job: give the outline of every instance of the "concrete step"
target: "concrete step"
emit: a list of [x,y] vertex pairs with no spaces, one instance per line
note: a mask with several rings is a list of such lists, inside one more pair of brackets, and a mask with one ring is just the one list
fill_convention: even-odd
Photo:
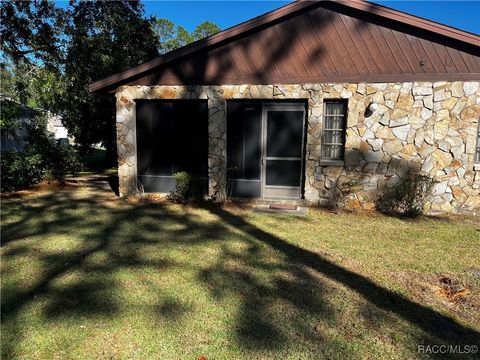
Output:
[[307,202],[303,199],[281,199],[259,198],[249,198],[251,199],[243,198],[229,198],[230,201],[241,203],[245,203],[259,205],[282,204],[294,205],[301,206],[307,206]]
[[306,216],[307,212],[308,212],[308,208],[304,206],[295,206],[295,209],[285,209],[271,208],[269,203],[265,205],[261,204],[257,204],[253,207],[252,211],[255,212],[278,214],[296,216]]

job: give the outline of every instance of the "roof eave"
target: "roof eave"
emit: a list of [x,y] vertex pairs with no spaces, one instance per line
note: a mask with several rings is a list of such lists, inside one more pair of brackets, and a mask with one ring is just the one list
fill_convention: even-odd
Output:
[[154,59],[138,65],[119,73],[114,74],[89,84],[88,88],[90,93],[102,91],[109,92],[113,91],[124,82],[134,77],[139,76],[153,69],[183,57],[189,56],[196,52],[222,43],[244,33],[291,15],[323,2],[331,2],[340,4],[347,7],[366,12],[374,12],[376,15],[425,30],[471,45],[480,46],[480,36],[448,26],[380,5],[361,0],[332,0],[306,1],[300,0],[222,31],[218,33],[162,55]]
[[89,84],[89,92],[96,92],[105,89],[112,89],[117,84],[132,77],[148,71],[159,66],[166,64],[181,57],[187,56],[204,49],[218,44],[246,32],[295,13],[318,3],[317,1],[297,1],[265,14],[259,16],[210,36],[187,45],[167,53],[147,62],[140,64],[122,72],[112,75]]

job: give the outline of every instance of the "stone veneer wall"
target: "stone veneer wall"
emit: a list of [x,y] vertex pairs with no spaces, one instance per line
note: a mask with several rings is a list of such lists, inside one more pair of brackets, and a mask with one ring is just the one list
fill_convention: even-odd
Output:
[[[372,208],[377,195],[401,182],[411,172],[431,175],[438,181],[434,189],[434,194],[426,209],[430,213],[476,212],[480,210],[480,168],[475,169],[474,162],[478,122],[480,115],[480,82],[420,82],[414,83],[250,85],[196,86],[122,86],[117,93],[117,139],[119,166],[120,194],[125,195],[139,192],[136,185],[136,172],[135,99],[207,99],[209,115],[209,195],[215,199],[222,199],[225,192],[226,134],[226,99],[308,99],[308,121],[306,155],[305,199],[311,204]],[[344,165],[323,166],[320,156],[323,104],[323,99],[348,99],[347,134]],[[380,106],[373,114],[366,113],[366,109],[373,100]]]

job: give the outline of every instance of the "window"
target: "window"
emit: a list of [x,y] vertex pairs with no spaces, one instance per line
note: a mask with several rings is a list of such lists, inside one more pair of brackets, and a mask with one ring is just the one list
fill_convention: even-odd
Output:
[[475,163],[480,163],[480,119],[479,122],[477,130],[477,143],[475,155]]
[[208,169],[208,109],[207,102],[203,100],[136,100],[137,168],[138,177],[146,192],[169,192],[175,188],[174,174],[181,171],[185,171],[201,179],[204,185],[207,185]]
[[346,120],[346,113],[347,105],[346,101],[338,100],[326,100],[324,103],[323,130],[322,135],[321,154],[322,162],[337,161],[343,161],[344,155]]

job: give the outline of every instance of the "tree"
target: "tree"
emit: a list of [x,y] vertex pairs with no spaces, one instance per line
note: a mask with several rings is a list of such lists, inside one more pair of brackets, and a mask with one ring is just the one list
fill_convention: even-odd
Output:
[[180,26],[176,26],[173,22],[167,19],[155,19],[152,24],[153,30],[159,39],[159,52],[162,54],[168,52],[185,45],[192,41],[191,35],[184,28]]
[[[48,96],[52,95],[51,91],[47,91],[39,86],[42,79],[49,79],[51,85],[60,75],[64,44],[65,10],[56,7],[54,3],[44,0],[29,1],[2,2],[0,28],[2,44],[1,89],[1,94],[14,100],[33,107],[44,106]],[[47,99],[49,104],[51,99]]]
[[197,26],[193,32],[192,35],[193,40],[196,41],[214,34],[220,31],[221,29],[215,24],[211,22],[207,21],[205,21]]
[[119,72],[148,60],[158,55],[158,39],[152,30],[149,19],[144,19],[142,6],[139,2],[122,0],[114,2],[106,2],[100,1],[88,2],[78,1],[71,4],[71,8],[68,12],[69,18],[66,34],[68,38],[67,52],[64,67],[64,91],[57,99],[55,103],[55,110],[61,114],[64,124],[80,144],[87,146],[97,143],[101,143],[106,147],[111,159],[115,159],[115,100],[112,94],[91,94],[86,90],[89,83],[114,73]]
[[1,89],[0,94],[4,97],[10,98],[10,99],[18,101],[18,96],[16,88],[14,72],[15,68],[5,57],[0,64],[0,83]]
[[62,78],[59,72],[54,69],[38,65],[34,63],[19,61],[15,65],[5,56],[5,61],[0,65],[0,71],[1,95],[15,101],[33,108],[37,108],[50,109],[53,105],[56,97],[63,93]]
[[89,83],[131,67],[218,31],[218,26],[208,22],[201,23],[192,33],[166,19],[145,18],[142,4],[137,1],[120,0],[116,2],[71,0],[67,8],[58,8],[52,0],[32,0],[28,1],[2,2],[0,30],[2,39],[2,52],[5,58],[1,68],[2,94],[32,107],[40,107],[62,116],[63,123],[79,144],[86,148],[93,144],[101,143],[107,148],[107,152],[114,160],[116,151],[115,112],[115,97],[111,94],[90,94],[87,89]]
[[181,47],[186,45],[194,41],[191,34],[184,28],[182,26],[178,26],[177,29],[177,35],[178,47]]
[[33,1],[2,1],[0,13],[0,32],[2,40],[2,51],[13,61],[15,65],[21,62],[28,63],[36,62],[40,59],[45,66],[50,66],[55,67],[59,60],[61,53],[62,36],[64,28],[65,11],[55,6],[53,2],[46,0],[35,0]]
[[220,29],[216,24],[206,21],[197,26],[191,34],[182,26],[177,26],[171,21],[167,19],[155,19],[152,26],[159,39],[160,44],[159,51],[162,54],[186,45],[192,42],[214,34],[220,31]]

